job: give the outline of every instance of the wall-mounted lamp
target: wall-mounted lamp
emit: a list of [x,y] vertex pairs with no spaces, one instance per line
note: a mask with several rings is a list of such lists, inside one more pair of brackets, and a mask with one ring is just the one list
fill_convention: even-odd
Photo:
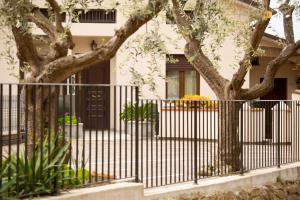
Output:
[[96,40],[92,40],[91,45],[90,43],[91,50],[96,50],[97,49],[97,45],[99,45],[94,41]]

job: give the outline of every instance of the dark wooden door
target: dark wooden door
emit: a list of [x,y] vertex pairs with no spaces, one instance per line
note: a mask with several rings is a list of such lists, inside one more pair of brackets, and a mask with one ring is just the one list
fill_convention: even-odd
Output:
[[[269,93],[262,97],[261,96],[261,100],[286,100],[287,98],[287,79],[285,78],[275,78],[274,82],[274,86],[273,90],[269,92]],[[272,109],[279,101],[268,101],[264,103],[265,105],[265,138],[268,139],[272,139],[273,137],[273,133],[272,129],[273,125]],[[259,80],[262,82],[263,81],[263,77]]]
[[[82,100],[83,104],[82,109],[83,122],[85,126],[85,128],[90,129],[109,129],[109,118],[110,114],[109,107],[109,87],[99,86],[87,86],[82,88]],[[89,69],[82,72],[82,83],[89,84],[110,84],[110,73],[109,62],[104,64],[94,66]]]

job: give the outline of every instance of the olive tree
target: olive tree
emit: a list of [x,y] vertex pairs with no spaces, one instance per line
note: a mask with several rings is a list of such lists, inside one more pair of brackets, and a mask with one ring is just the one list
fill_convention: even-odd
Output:
[[[166,4],[168,0],[161,0],[129,1],[125,0],[120,3],[116,1],[98,0],[45,0],[41,1],[21,0],[2,0],[0,3],[0,29],[8,35],[12,35],[9,39],[13,40],[11,44],[15,44],[17,51],[17,56],[22,66],[19,68],[25,73],[25,77],[21,81],[27,83],[60,83],[64,81],[72,75],[89,68],[93,65],[106,62],[113,58],[122,44],[142,26],[157,15],[162,10]],[[72,35],[71,28],[72,23],[63,23],[63,13],[68,13],[71,22],[78,19],[78,13],[75,12],[75,8],[81,8],[87,11],[90,5],[102,6],[105,3],[109,3],[113,6],[119,6],[126,13],[127,19],[125,23],[115,30],[114,35],[95,49],[78,55],[73,55],[69,53],[75,46]],[[45,123],[52,124],[51,127],[56,123],[55,112],[52,112],[48,120],[47,108],[49,104],[54,111],[57,106],[53,98],[58,94],[54,87],[49,91],[45,87],[43,91],[40,87],[31,87],[29,86],[25,88],[21,88],[21,96],[25,94],[30,97],[34,93],[39,101],[44,102],[34,105],[33,98],[28,98],[28,110],[29,138],[34,130],[37,139],[41,131],[41,115],[46,115]],[[50,16],[45,16],[35,2],[43,3],[47,6]],[[46,55],[42,54],[39,48],[41,43],[48,47]],[[36,35],[32,32],[37,28],[43,32],[43,36]],[[17,63],[12,61],[13,56],[7,55],[10,64]],[[33,113],[35,113],[35,119],[33,124]],[[28,142],[33,142],[31,137]],[[13,51],[7,51],[9,54]]]
[[[248,21],[241,23],[225,15],[227,10],[234,1],[202,0],[195,0],[192,17],[184,12],[185,1],[176,0],[172,0],[172,11],[178,28],[178,32],[182,35],[186,42],[185,49],[185,55],[189,61],[209,85],[219,99],[224,100],[230,100],[226,103],[227,109],[222,105],[219,106],[220,110],[219,115],[220,119],[221,143],[221,152],[222,164],[231,166],[231,171],[237,171],[241,169],[241,162],[239,158],[241,155],[241,145],[235,141],[239,141],[239,133],[238,129],[239,119],[239,111],[242,105],[241,103],[237,103],[231,100],[251,100],[261,97],[271,91],[274,86],[274,78],[278,70],[293,56],[299,56],[300,52],[300,40],[295,41],[294,33],[293,18],[297,16],[297,11],[299,11],[299,1],[292,1],[288,0],[278,1],[278,8],[273,10],[270,6],[270,0],[263,0],[254,2],[257,7]],[[281,52],[267,64],[266,69],[264,73],[262,82],[246,89],[242,87],[245,81],[245,77],[251,68],[251,59],[264,52],[259,48],[263,37],[272,17],[279,14],[282,15],[285,38]],[[226,79],[219,72],[216,64],[219,58],[217,54],[217,48],[221,45],[225,38],[230,36],[237,39],[235,41],[238,47],[243,47],[242,55],[242,59],[238,61],[237,68],[231,79]],[[206,51],[206,40],[209,38],[212,42],[210,46],[210,51]],[[222,67],[230,67],[228,66],[219,66]]]

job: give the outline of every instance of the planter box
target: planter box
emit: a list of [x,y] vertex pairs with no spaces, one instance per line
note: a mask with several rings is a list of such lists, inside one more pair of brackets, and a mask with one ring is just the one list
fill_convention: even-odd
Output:
[[[152,122],[151,124],[151,121],[148,122],[144,121],[139,121],[138,123],[139,133],[139,137],[151,137],[151,133],[154,137],[156,133],[156,122]],[[136,132],[136,122],[134,121],[128,121],[127,124],[127,134],[131,134],[131,132],[134,136]],[[152,124],[152,129],[151,130],[151,126]],[[131,128],[132,126],[132,130]]]
[[[74,140],[77,136],[77,125],[75,124],[73,125],[72,123],[72,127],[71,125],[68,125],[66,123],[65,128],[65,133],[66,137],[69,137],[70,135],[70,126],[71,126],[72,134],[72,138],[74,138]],[[78,138],[82,138],[83,136],[83,131],[84,133],[83,127],[83,123],[78,123]]]

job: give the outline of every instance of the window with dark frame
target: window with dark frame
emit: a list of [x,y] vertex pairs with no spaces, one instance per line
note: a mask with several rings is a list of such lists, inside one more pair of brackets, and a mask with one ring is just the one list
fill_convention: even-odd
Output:
[[79,10],[75,10],[75,14],[78,14],[78,21],[74,20],[72,21],[75,23],[116,23],[116,10],[114,9],[110,10],[100,9],[93,9],[89,10],[86,12],[83,11],[85,10],[77,9]]
[[178,62],[172,63],[167,63],[166,66],[166,97],[169,99],[176,99],[184,97],[184,95],[193,95],[200,94],[200,76],[198,72],[194,69],[192,65],[190,65],[184,55],[170,55]]

